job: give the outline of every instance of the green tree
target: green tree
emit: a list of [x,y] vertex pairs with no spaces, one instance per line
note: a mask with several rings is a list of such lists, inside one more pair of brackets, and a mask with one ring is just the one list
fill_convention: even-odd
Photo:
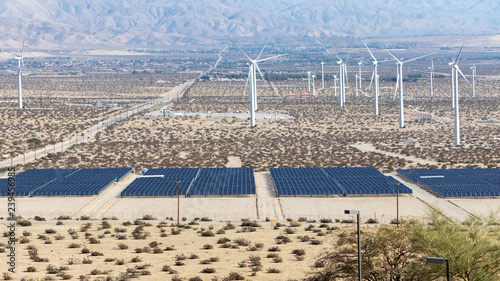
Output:
[[[490,281],[499,280],[500,266],[500,245],[498,241],[499,235],[498,221],[497,216],[493,214],[486,218],[481,218],[474,216],[470,216],[465,222],[461,223],[453,221],[445,217],[438,211],[432,210],[430,213],[430,222],[429,227],[421,228],[418,232],[419,240],[423,241],[425,250],[429,256],[441,257],[449,260],[450,270],[450,275],[455,279],[467,281],[472,280]],[[426,265],[432,267],[437,265]]]
[[[422,261],[425,254],[423,244],[416,232],[417,229],[422,229],[424,225],[415,221],[402,224],[399,228],[392,225],[382,226],[375,229],[365,228],[361,236],[362,275],[364,280],[374,281],[425,280],[431,280],[437,276],[436,268],[430,268],[422,267]],[[306,280],[312,281],[344,279],[347,280],[357,280],[358,269],[357,260],[357,241],[356,232],[352,231],[344,231],[340,233],[337,243],[338,248],[333,252],[325,254],[318,259],[315,264],[317,268],[314,272],[310,273]]]

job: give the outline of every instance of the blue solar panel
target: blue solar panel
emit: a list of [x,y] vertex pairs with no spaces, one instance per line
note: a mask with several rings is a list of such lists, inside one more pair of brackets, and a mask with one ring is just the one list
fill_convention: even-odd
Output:
[[195,180],[189,192],[189,196],[237,195],[242,195],[255,194],[255,182],[253,168],[244,167],[246,168],[203,168],[198,176]]
[[160,196],[177,196],[178,192],[178,186],[177,182],[180,182],[180,195],[185,196],[191,185],[191,183],[199,173],[200,169],[196,168],[171,168],[167,169],[151,169],[146,172],[145,175],[164,175],[164,178],[156,177],[151,177],[137,178],[121,192],[121,196],[149,196],[153,197]]
[[496,196],[500,196],[500,169],[435,169],[431,170],[398,170],[397,172],[411,181],[427,188],[443,197],[473,197]]
[[86,196],[97,195],[113,183],[119,181],[131,172],[132,172],[132,168],[110,168],[106,169],[83,169],[75,172],[66,177],[55,180],[32,192],[32,196]]
[[399,194],[412,193],[412,190],[391,177],[385,176],[372,167],[349,167],[345,168],[274,168],[270,169],[271,177],[275,186],[277,195],[280,196],[321,195],[341,195],[345,194],[350,195],[375,194],[396,194],[397,190],[397,185],[399,182]]
[[[78,171],[78,169],[31,169],[18,174],[15,178],[16,185],[16,189],[15,196],[29,196],[33,192],[52,182],[59,180],[72,174]],[[0,181],[1,190],[0,192],[0,196],[7,196],[7,191],[8,181]]]

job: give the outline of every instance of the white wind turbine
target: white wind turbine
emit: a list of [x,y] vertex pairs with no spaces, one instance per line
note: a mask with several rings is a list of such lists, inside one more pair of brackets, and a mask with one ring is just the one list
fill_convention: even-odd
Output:
[[475,97],[475,84],[476,68],[474,64],[473,66],[469,68],[472,70],[472,96]]
[[266,58],[264,59],[260,59],[261,54],[267,45],[266,43],[257,57],[253,60],[244,52],[228,37],[227,37],[245,57],[249,62],[249,73],[248,77],[249,83],[249,96],[251,109],[250,107],[250,112],[251,128],[255,127],[255,112],[257,109],[257,99],[256,76],[256,70],[259,72],[263,80],[265,81],[264,77],[258,66],[258,63],[286,55],[284,54]]
[[19,109],[23,109],[22,90],[22,67],[24,67],[24,61],[23,52],[25,39],[23,39],[22,49],[21,50],[21,54],[15,56],[15,59],[18,60],[18,107]]
[[433,80],[434,72],[433,59],[431,62],[431,67],[427,68],[430,70],[430,95],[432,98],[433,94]]
[[[400,128],[404,128],[404,107],[403,86],[403,64],[420,59],[421,58],[431,55],[432,54],[429,54],[411,59],[405,61],[401,61],[394,56],[391,52],[387,51],[396,61],[397,71],[397,76],[396,91],[399,87],[399,126]],[[394,94],[394,98],[395,100],[395,96]]]
[[458,72],[464,78],[466,82],[470,85],[467,79],[460,69],[458,64],[461,54],[463,48],[463,44],[457,56],[456,60],[454,60],[449,64],[451,68],[452,74],[451,79],[452,85],[451,90],[453,107],[455,111],[455,145],[461,145],[460,136],[460,130],[459,107],[459,88],[458,77],[459,79]]
[[374,69],[372,75],[371,81],[375,80],[374,87],[374,111],[375,115],[379,115],[378,107],[379,87],[379,83],[378,66],[378,62],[368,47],[366,43],[363,39],[361,39],[371,56],[373,60]]

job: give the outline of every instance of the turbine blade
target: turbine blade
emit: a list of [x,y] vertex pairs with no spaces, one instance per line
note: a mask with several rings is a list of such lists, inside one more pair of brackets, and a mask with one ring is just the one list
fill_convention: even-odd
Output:
[[368,47],[366,43],[363,39],[361,39],[364,44],[366,48],[370,54],[374,61],[378,61],[376,59]]
[[434,54],[436,53],[432,53],[425,55],[421,56],[411,59],[405,61],[402,63],[406,63],[408,62],[417,60]]
[[397,79],[395,87],[395,91],[394,93],[393,100],[397,99],[396,98],[396,94],[399,86],[399,79],[400,77],[399,72],[399,68],[397,68]]
[[270,86],[267,84],[267,82],[262,73],[257,63],[255,63],[255,65],[260,75],[264,82],[265,82],[266,86]]
[[23,38],[23,42],[21,52],[21,57],[23,57],[23,53],[25,42],[25,35]]
[[400,62],[399,59],[396,58],[391,52],[387,50],[388,53],[398,62]]
[[370,90],[374,79],[374,75],[375,73],[373,70],[371,80],[370,82],[369,89]]
[[255,61],[256,63],[265,61],[276,58],[288,55],[286,54],[282,54],[275,56],[266,58],[264,59],[257,60]]
[[470,84],[468,80],[462,72],[458,67],[457,65],[456,69],[461,75],[465,80],[466,81],[468,85],[472,87],[472,85]]
[[455,60],[455,64],[458,64],[462,51],[462,50],[464,46],[464,43],[461,47],[461,48],[457,56],[457,59]]
[[271,38],[270,36],[269,38],[260,52],[256,59],[257,61],[259,59],[262,53],[266,47],[269,42]]
[[247,59],[251,64],[252,62],[252,61],[249,56],[238,47],[233,40],[231,40],[227,35],[226,38],[232,42],[236,47]]

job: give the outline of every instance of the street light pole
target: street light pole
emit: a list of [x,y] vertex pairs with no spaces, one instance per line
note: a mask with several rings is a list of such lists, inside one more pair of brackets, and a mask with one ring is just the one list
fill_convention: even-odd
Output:
[[355,214],[357,215],[357,236],[358,256],[358,269],[359,281],[363,280],[362,279],[361,257],[361,250],[360,231],[360,214],[359,210],[345,210],[344,213],[352,215]]
[[447,259],[436,257],[426,257],[426,265],[427,263],[436,264],[441,264],[446,263],[446,273],[447,281],[450,281],[450,273],[449,264],[449,260]]

